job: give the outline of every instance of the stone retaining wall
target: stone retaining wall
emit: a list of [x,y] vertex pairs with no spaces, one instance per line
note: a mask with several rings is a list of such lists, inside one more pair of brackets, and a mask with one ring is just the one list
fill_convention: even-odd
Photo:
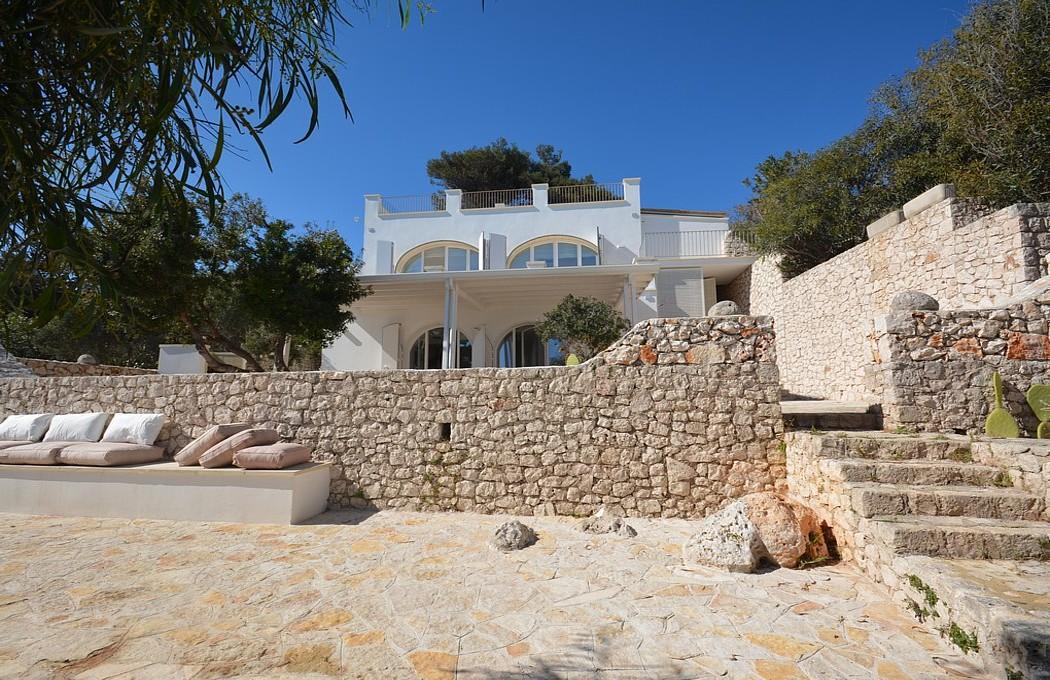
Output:
[[951,198],[935,203],[851,249],[786,282],[772,259],[759,260],[749,271],[750,313],[771,315],[777,320],[779,365],[786,392],[825,399],[881,401],[880,366],[881,359],[875,340],[875,319],[887,312],[893,295],[904,290],[921,290],[939,299],[943,306],[958,307],[999,303],[1047,272],[1046,256],[1050,251],[1050,204],[1016,205],[984,216],[975,202]]
[[18,358],[17,360],[27,367],[38,377],[70,377],[95,376],[145,375],[156,374],[156,369],[96,364],[86,364],[75,362],[27,358]]
[[879,351],[885,363],[883,408],[886,425],[923,431],[980,433],[992,402],[991,377],[996,370],[1003,378],[1005,404],[1029,436],[1034,436],[1039,422],[1025,401],[1025,392],[1033,383],[1050,384],[1050,278],[1044,284],[1035,286],[1029,296],[1001,308],[989,309],[894,312],[879,322]]
[[759,317],[724,317],[711,319],[655,319],[637,325],[614,346],[580,367],[354,372],[122,376],[0,381],[0,412],[124,410],[166,413],[172,421],[160,438],[170,454],[214,423],[243,420],[279,429],[284,437],[314,446],[316,459],[334,463],[330,506],[366,506],[538,514],[587,515],[603,503],[621,508],[631,515],[696,517],[708,514],[730,498],[784,485],[784,455],[778,444],[782,428],[772,319]]

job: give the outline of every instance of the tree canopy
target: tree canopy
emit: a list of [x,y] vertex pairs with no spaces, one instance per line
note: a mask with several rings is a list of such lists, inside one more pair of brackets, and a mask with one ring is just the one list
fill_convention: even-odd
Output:
[[753,230],[759,253],[780,255],[783,273],[792,277],[865,240],[865,225],[896,209],[922,191],[942,182],[953,182],[959,192],[997,208],[1019,201],[1050,201],[1050,4],[1042,0],[988,0],[974,6],[953,35],[922,54],[920,65],[899,80],[886,84],[873,95],[871,114],[857,130],[812,153],[792,151],[765,159],[745,183],[753,191],[750,200],[738,209],[733,228]]
[[433,184],[445,189],[459,189],[465,192],[525,188],[534,183],[546,183],[552,186],[576,184],[594,184],[594,178],[590,175],[573,178],[571,164],[562,158],[562,152],[551,145],[541,144],[537,146],[534,155],[501,137],[488,145],[468,148],[460,151],[442,151],[439,156],[426,162],[426,171]]
[[[131,188],[138,188],[145,202],[161,201],[166,194],[190,192],[205,198],[212,210],[223,200],[218,168],[232,131],[253,139],[266,156],[261,135],[296,99],[306,104],[310,113],[299,142],[309,137],[318,125],[322,84],[328,83],[346,117],[350,112],[336,71],[339,61],[333,50],[337,27],[348,22],[339,0],[200,0],[188,3],[163,0],[12,0],[0,4],[0,251],[11,254],[0,274],[0,293],[10,307],[33,295],[40,314],[48,316],[73,303],[76,295],[61,271],[102,273],[89,237],[92,228],[99,226]],[[402,26],[417,12],[421,17],[428,11],[426,3],[397,0]],[[46,295],[26,290],[38,284],[34,273],[49,270]],[[99,288],[106,297],[128,291],[115,281]],[[353,9],[367,12],[373,0],[350,0]]]
[[565,297],[552,309],[546,313],[536,327],[537,332],[544,341],[555,339],[559,341],[564,354],[576,354],[581,360],[587,360],[612,344],[629,328],[629,324],[622,314],[604,301],[591,297],[580,297],[570,294]]
[[[87,350],[103,359],[154,366],[158,341],[192,341],[213,371],[233,371],[235,367],[221,359],[219,352],[230,352],[243,359],[249,370],[288,370],[290,361],[316,355],[354,318],[348,307],[367,293],[356,277],[360,266],[338,232],[308,226],[297,232],[289,222],[270,218],[261,202],[236,193],[214,214],[200,200],[192,201],[180,194],[167,194],[158,200],[144,189],[133,194],[87,235],[98,270],[85,273],[63,272],[68,287],[76,291],[79,303],[35,329],[31,313],[9,311],[0,327],[0,338],[11,352],[67,359]],[[107,285],[118,285],[125,293],[114,297],[103,294]],[[114,349],[106,345],[115,335],[121,338]],[[61,334],[78,326],[84,324],[67,339]],[[42,279],[36,288],[48,290]]]

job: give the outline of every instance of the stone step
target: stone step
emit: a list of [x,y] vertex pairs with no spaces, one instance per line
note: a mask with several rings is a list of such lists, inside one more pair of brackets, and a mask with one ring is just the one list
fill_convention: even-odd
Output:
[[1013,481],[1000,469],[995,467],[943,460],[927,461],[923,460],[911,461],[896,461],[845,459],[828,461],[828,469],[844,482],[872,482],[884,484],[929,485],[1003,486],[1010,487]]
[[863,483],[849,485],[854,509],[863,517],[873,517],[879,515],[920,515],[977,517],[1007,520],[1040,520],[1045,506],[1043,498],[1018,489],[969,486],[932,486]]
[[879,430],[882,426],[881,406],[867,402],[853,402],[818,400],[786,400],[781,402],[781,409],[786,428],[794,430]]
[[941,460],[966,463],[973,461],[970,439],[957,435],[927,435],[921,437],[880,432],[848,433],[830,433],[821,437],[819,456],[827,458],[851,458],[885,460]]
[[1026,560],[983,560],[949,559],[912,555],[896,557],[893,568],[898,577],[895,587],[903,597],[913,615],[920,611],[938,629],[954,623],[962,630],[978,637],[982,653],[992,652],[1000,660],[989,667],[989,677],[1001,677],[1001,671],[1008,667],[1025,678],[1050,678],[1050,562]]
[[1034,521],[989,519],[985,518],[912,515],[873,516],[871,523],[875,539],[900,555],[922,555],[945,558],[983,560],[1050,560],[1050,523]]

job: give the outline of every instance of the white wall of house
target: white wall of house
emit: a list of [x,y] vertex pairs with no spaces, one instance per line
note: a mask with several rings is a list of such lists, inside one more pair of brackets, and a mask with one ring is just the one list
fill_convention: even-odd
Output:
[[[413,344],[427,330],[443,326],[443,307],[438,304],[421,304],[413,309],[370,309],[347,327],[330,346],[325,348],[322,357],[322,370],[376,370],[383,365],[383,329],[398,323],[398,354],[396,367],[407,368],[409,363],[409,353]],[[484,338],[484,366],[497,366],[497,349],[504,337],[516,327],[537,322],[549,309],[548,303],[520,304],[509,307],[480,310],[459,298],[457,327],[476,345],[478,339]]]
[[[419,246],[433,241],[458,241],[477,248],[483,235],[501,235],[506,237],[506,258],[521,245],[537,238],[556,235],[571,236],[589,242],[598,250],[599,235],[607,241],[602,264],[630,264],[638,254],[641,237],[640,180],[624,179],[624,200],[548,205],[546,201],[546,185],[533,185],[534,206],[470,209],[461,209],[461,192],[446,191],[446,211],[380,214],[382,195],[366,195],[364,234],[364,267],[362,273],[366,275],[393,273],[404,255]],[[488,269],[505,269],[506,261],[491,261],[482,266]]]

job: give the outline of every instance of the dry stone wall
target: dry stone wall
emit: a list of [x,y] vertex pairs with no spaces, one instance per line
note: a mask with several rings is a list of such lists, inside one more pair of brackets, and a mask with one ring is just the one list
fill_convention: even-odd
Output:
[[68,377],[91,376],[142,375],[155,374],[157,370],[132,367],[72,362],[27,358],[18,358],[18,360],[38,377]]
[[784,454],[778,445],[782,427],[772,319],[742,316],[700,319],[654,319],[637,325],[609,350],[578,367],[357,372],[120,376],[0,381],[0,408],[3,414],[48,410],[53,412],[114,411],[164,412],[172,420],[160,438],[170,455],[213,423],[244,421],[277,428],[285,438],[311,445],[316,459],[333,462],[330,506],[366,506],[539,514],[588,515],[602,504],[621,508],[629,515],[699,517],[714,511],[728,499],[756,491],[781,488],[785,477]]
[[1016,205],[984,216],[973,201],[951,198],[935,204],[849,250],[786,282],[771,259],[762,259],[751,268],[749,313],[771,315],[777,320],[779,365],[785,390],[798,395],[830,399],[879,401],[882,396],[881,357],[876,340],[875,320],[887,312],[893,295],[904,290],[918,290],[936,297],[944,306],[957,307],[996,304],[1014,295],[1025,285],[1048,272],[1046,258],[1050,250],[1050,204]]
[[1027,297],[1000,308],[986,309],[894,312],[880,321],[879,348],[885,362],[885,392],[883,404],[886,425],[926,431],[980,433],[992,402],[991,375],[998,371],[1003,378],[1005,404],[1029,436],[1034,436],[1039,423],[1025,401],[1025,393],[1032,384],[1050,384],[1050,279],[1045,279]]

